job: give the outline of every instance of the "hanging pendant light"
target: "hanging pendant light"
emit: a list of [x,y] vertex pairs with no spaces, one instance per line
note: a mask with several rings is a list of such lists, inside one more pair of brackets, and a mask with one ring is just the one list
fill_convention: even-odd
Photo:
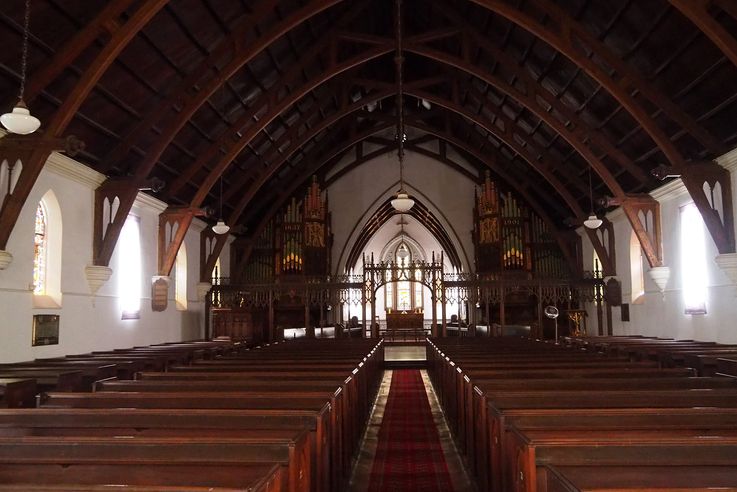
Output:
[[404,213],[408,212],[414,205],[416,201],[412,200],[404,189],[403,176],[404,142],[406,137],[405,132],[403,114],[403,65],[402,42],[401,17],[401,0],[397,0],[396,5],[396,35],[397,39],[395,60],[397,65],[397,127],[396,136],[398,143],[398,156],[400,176],[400,189],[398,190],[395,198],[391,200],[391,205],[397,212]]
[[599,218],[594,212],[594,207],[592,186],[591,175],[591,170],[589,167],[588,174],[589,180],[590,202],[590,214],[588,218],[583,222],[584,226],[590,229],[596,229],[602,225],[603,220]]
[[3,114],[0,118],[0,123],[11,133],[25,135],[35,132],[40,126],[40,120],[30,114],[30,112],[24,100],[24,94],[26,78],[28,50],[30,11],[30,0],[26,0],[25,5],[24,25],[21,64],[21,77],[19,95],[18,101],[11,112]]
[[222,216],[222,212],[223,204],[222,206],[223,196],[223,191],[222,174],[220,177],[220,209],[219,218],[217,222],[212,228],[213,232],[219,235],[226,234],[231,228],[223,221]]

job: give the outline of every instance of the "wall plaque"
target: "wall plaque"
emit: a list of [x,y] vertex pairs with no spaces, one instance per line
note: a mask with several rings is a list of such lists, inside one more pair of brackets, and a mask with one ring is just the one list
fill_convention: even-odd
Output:
[[152,283],[151,303],[153,312],[161,312],[167,310],[168,300],[168,291],[169,283],[164,277],[157,277]]
[[39,314],[33,316],[32,337],[32,346],[55,345],[59,343],[59,315]]

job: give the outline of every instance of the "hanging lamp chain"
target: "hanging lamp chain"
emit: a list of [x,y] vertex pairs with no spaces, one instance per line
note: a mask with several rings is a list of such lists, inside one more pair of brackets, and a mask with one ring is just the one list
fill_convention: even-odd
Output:
[[396,52],[395,59],[397,74],[397,95],[396,99],[397,109],[397,126],[398,154],[400,177],[400,190],[404,190],[403,181],[404,136],[403,88],[403,58],[402,35],[402,18],[401,14],[402,4],[402,0],[396,0]]
[[21,76],[19,94],[19,100],[23,102],[26,80],[28,53],[29,36],[30,14],[30,0],[26,0],[25,7],[23,37],[21,63]]

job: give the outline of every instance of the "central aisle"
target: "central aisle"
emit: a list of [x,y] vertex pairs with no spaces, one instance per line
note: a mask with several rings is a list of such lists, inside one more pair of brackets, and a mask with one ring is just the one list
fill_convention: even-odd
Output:
[[454,490],[423,380],[420,370],[393,370],[390,390],[379,432],[376,450],[367,490],[371,492],[406,491],[448,492]]

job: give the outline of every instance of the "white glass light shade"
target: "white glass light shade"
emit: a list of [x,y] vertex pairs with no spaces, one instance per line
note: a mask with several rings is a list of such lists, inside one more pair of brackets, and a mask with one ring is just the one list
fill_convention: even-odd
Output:
[[213,232],[220,235],[225,234],[230,230],[230,227],[224,223],[224,222],[221,218],[212,228]]
[[6,113],[0,116],[0,122],[10,133],[25,135],[35,132],[40,126],[40,120],[31,115],[30,112],[23,101],[19,101],[10,113]]
[[404,213],[409,211],[414,205],[415,201],[408,196],[406,192],[400,191],[395,198],[391,200],[391,204],[394,209],[399,212]]
[[584,226],[590,229],[596,229],[602,225],[603,221],[603,220],[598,218],[596,215],[592,214],[583,222]]

